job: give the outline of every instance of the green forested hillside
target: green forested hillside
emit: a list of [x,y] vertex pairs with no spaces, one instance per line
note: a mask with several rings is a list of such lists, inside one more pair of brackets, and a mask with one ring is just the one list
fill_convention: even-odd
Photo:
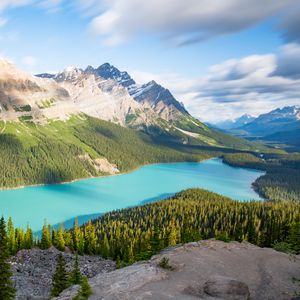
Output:
[[[116,165],[121,172],[125,172],[146,164],[160,162],[195,161],[225,154],[225,161],[231,164],[252,167],[257,167],[264,170],[268,166],[267,176],[260,178],[256,183],[257,190],[266,198],[299,199],[299,186],[297,182],[299,175],[298,169],[292,165],[291,155],[280,155],[280,151],[234,138],[217,132],[213,132],[200,122],[191,120],[183,122],[180,126],[187,126],[186,130],[198,131],[198,138],[188,136],[174,128],[168,131],[158,128],[151,127],[144,131],[139,131],[127,128],[81,114],[73,117],[67,121],[49,121],[45,124],[36,124],[31,121],[11,122],[0,122],[0,188],[9,188],[25,185],[64,182],[80,178],[103,175],[95,165],[95,158],[106,158],[111,164]],[[241,151],[251,151],[253,157],[257,160],[255,164],[249,162],[249,156],[241,156],[240,164],[232,159],[240,156],[234,153]],[[257,148],[261,148],[265,156],[270,158],[271,164],[266,164],[254,155],[259,152]],[[277,197],[274,197],[275,188]]]
[[258,178],[253,185],[259,194],[268,199],[277,200],[293,200],[300,201],[300,154],[265,154],[261,157],[248,153],[232,153],[223,155],[223,160],[230,165],[251,168],[267,171],[265,175]]
[[[195,161],[212,156],[208,153],[199,151],[192,153],[187,150],[177,150],[168,146],[155,143],[150,136],[144,133],[122,127],[112,123],[95,119],[83,115],[74,117],[67,121],[52,121],[44,125],[36,124],[32,122],[9,122],[0,124],[3,130],[0,136],[0,187],[14,187],[22,185],[62,182],[80,178],[101,175],[93,166],[92,160],[103,157],[107,158],[110,163],[115,164],[120,171],[128,171],[147,163],[182,161]],[[87,153],[91,160],[81,158]]]

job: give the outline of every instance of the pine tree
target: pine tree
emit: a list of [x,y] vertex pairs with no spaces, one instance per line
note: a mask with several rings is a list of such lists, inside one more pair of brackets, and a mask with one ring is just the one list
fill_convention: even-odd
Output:
[[56,297],[65,289],[69,286],[68,275],[66,269],[66,263],[64,258],[62,254],[59,254],[57,261],[56,269],[52,279],[52,285],[51,296]]
[[65,246],[64,233],[63,225],[61,223],[59,227],[59,228],[56,234],[55,241],[55,246],[56,246],[58,250],[63,251],[65,250]]
[[160,249],[161,251],[160,246],[160,241],[159,228],[157,227],[155,227],[150,241],[151,249],[151,254],[154,254],[157,253]]
[[78,259],[78,255],[76,252],[76,255],[72,272],[71,271],[71,276],[70,280],[71,284],[80,284],[82,281],[82,276],[79,266]]
[[288,243],[290,243],[293,251],[297,254],[299,254],[300,252],[300,222],[297,222],[291,226],[290,232],[288,238]]
[[25,236],[25,241],[24,245],[25,249],[31,249],[33,246],[34,242],[33,238],[33,234],[32,230],[27,223],[27,226]]
[[11,271],[9,262],[7,260],[9,255],[8,253],[7,244],[6,227],[5,222],[3,216],[0,220],[0,299],[3,300],[11,300],[15,299],[16,290],[14,289],[13,284],[11,280],[12,273]]
[[85,252],[88,254],[96,254],[97,250],[97,237],[95,233],[95,228],[92,223],[93,222],[89,221],[86,226],[85,229]]
[[83,276],[81,285],[77,295],[72,299],[75,300],[88,300],[89,296],[92,295],[92,290],[89,284],[87,277],[84,277]]
[[106,233],[104,235],[103,243],[101,249],[101,254],[103,258],[107,259],[110,255],[110,248]]
[[52,243],[51,238],[51,234],[49,226],[47,226],[47,222],[45,219],[44,225],[42,231],[41,243],[40,245],[41,249],[47,249],[51,247]]
[[15,254],[17,250],[16,243],[15,231],[11,216],[9,217],[7,225],[7,243],[8,251],[10,255],[14,255]]
[[168,245],[173,246],[175,246],[177,243],[177,231],[175,226],[174,221],[172,221],[169,232],[168,241]]

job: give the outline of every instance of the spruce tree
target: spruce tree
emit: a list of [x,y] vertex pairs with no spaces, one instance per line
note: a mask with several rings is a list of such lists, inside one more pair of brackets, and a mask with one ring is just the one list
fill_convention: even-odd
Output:
[[108,240],[106,233],[104,233],[104,237],[103,242],[101,249],[101,254],[103,258],[107,259],[110,255],[110,248]]
[[172,221],[170,226],[168,240],[168,245],[171,246],[175,246],[177,243],[177,232],[176,227],[174,221]]
[[30,228],[28,224],[27,225],[25,236],[25,241],[24,245],[25,249],[31,249],[33,246],[34,242],[32,229]]
[[72,299],[75,300],[88,300],[89,296],[92,295],[92,290],[89,284],[87,277],[84,277],[83,276],[81,285],[77,295]]
[[300,222],[297,222],[291,226],[290,232],[288,238],[288,243],[290,243],[292,250],[297,254],[299,254],[300,252]]
[[51,296],[56,297],[64,290],[69,286],[68,275],[66,269],[66,263],[64,258],[62,254],[59,254],[57,261],[56,269],[52,279],[52,285]]
[[63,251],[65,250],[65,246],[64,233],[63,225],[61,223],[60,225],[55,238],[55,246],[56,246],[58,250]]
[[45,219],[44,225],[42,231],[41,243],[40,245],[41,249],[47,249],[51,247],[52,243],[51,238],[51,234],[49,226],[47,226],[47,222]]
[[9,256],[8,253],[7,244],[6,227],[5,222],[3,216],[0,220],[0,299],[3,300],[10,300],[15,299],[16,290],[14,289],[13,284],[11,280],[12,273],[11,271],[9,262],[7,261]]
[[79,266],[78,259],[78,255],[76,252],[76,255],[72,272],[71,271],[71,276],[70,280],[71,284],[80,284],[82,281],[82,276]]
[[90,220],[86,225],[85,228],[85,237],[84,235],[85,241],[85,252],[88,254],[96,254],[97,250],[97,237],[95,232],[95,228]]
[[13,218],[9,217],[7,225],[7,243],[8,251],[10,255],[14,255],[15,254],[17,250],[16,241],[14,225],[13,224],[12,219]]

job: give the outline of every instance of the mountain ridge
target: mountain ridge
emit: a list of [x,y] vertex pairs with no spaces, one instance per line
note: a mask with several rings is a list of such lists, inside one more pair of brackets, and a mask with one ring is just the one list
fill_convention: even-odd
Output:
[[251,122],[255,119],[255,117],[249,114],[246,113],[235,119],[229,119],[224,121],[208,124],[211,125],[213,127],[215,127],[222,130],[229,130],[233,129],[238,128]]

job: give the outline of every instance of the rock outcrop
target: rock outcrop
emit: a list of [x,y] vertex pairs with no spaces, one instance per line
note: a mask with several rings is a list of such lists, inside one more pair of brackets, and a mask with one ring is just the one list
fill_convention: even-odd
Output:
[[[16,300],[34,300],[38,299],[40,300],[49,299],[52,282],[52,276],[55,270],[57,257],[60,252],[53,247],[48,250],[33,249],[29,250],[21,250],[11,259],[11,263],[13,272],[13,279],[17,292]],[[82,273],[89,278],[95,277],[95,276],[115,269],[115,263],[109,260],[105,260],[98,256],[86,256],[79,256],[79,265]],[[72,269],[74,261],[74,255],[70,253],[63,253],[66,260],[68,271]]]
[[[169,299],[180,300],[184,299],[227,300],[292,300],[300,291],[299,282],[294,279],[300,278],[300,257],[277,252],[271,249],[257,247],[245,242],[241,243],[235,242],[226,243],[213,240],[207,240],[167,249],[155,256],[148,262],[137,263],[129,267],[98,275],[89,280],[94,293],[89,299],[94,300],[111,300],[120,299],[124,300],[139,299],[155,299],[164,300]],[[71,299],[79,291],[76,286],[65,291],[55,300],[64,300]],[[170,268],[164,269],[158,266],[163,257],[169,259]]]

